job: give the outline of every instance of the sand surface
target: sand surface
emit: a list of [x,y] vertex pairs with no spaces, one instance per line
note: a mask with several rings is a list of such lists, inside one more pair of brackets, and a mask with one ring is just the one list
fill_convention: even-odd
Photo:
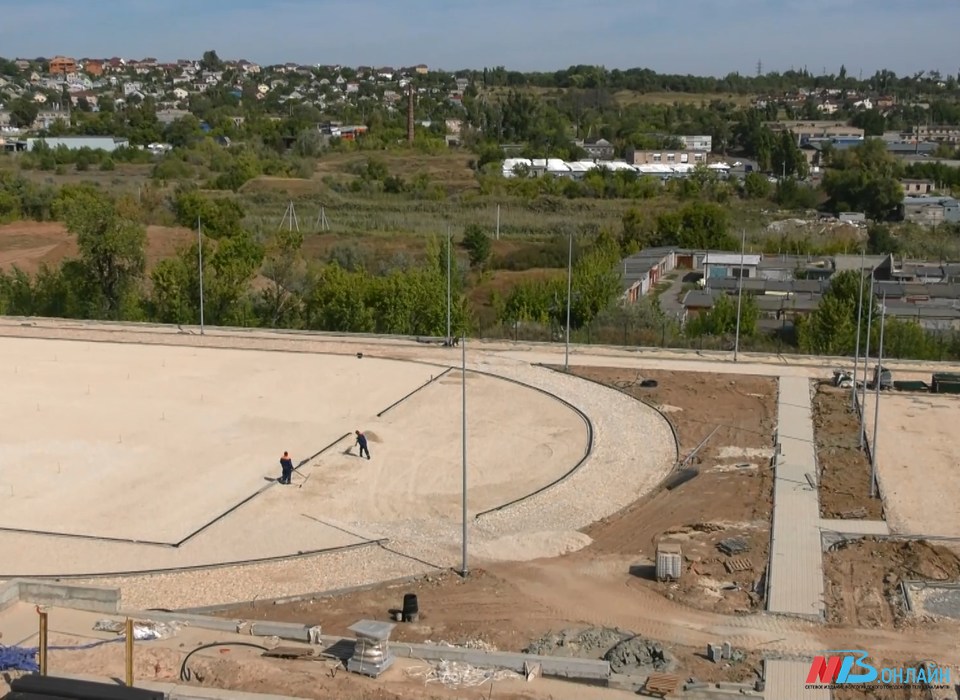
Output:
[[354,357],[110,344],[66,343],[10,339],[0,343],[0,363],[7,400],[0,407],[0,417],[6,433],[0,463],[6,499],[0,512],[1,527],[175,543],[263,486],[265,479],[279,475],[278,459],[288,449],[296,463],[367,423],[378,413],[440,372],[426,365]]
[[[0,356],[13,400],[0,409],[9,436],[0,455],[0,528],[0,547],[20,554],[4,561],[2,575],[118,573],[255,560],[395,538],[401,525],[429,532],[431,522],[459,523],[461,512],[461,373],[434,365],[351,355],[331,355],[3,338],[0,342]],[[469,515],[497,507],[545,487],[568,473],[585,455],[589,442],[588,424],[578,412],[548,394],[492,375],[467,373]],[[329,444],[331,449],[302,465],[291,486],[273,485],[281,449],[291,449],[295,464]],[[356,427],[367,431],[373,460],[360,459],[351,434]],[[191,534],[245,498],[257,496],[178,547],[167,545]],[[47,536],[26,530],[139,540],[135,543]],[[427,382],[427,386],[378,417],[378,413]],[[18,409],[36,398],[32,410]]]
[[[960,502],[956,497],[957,471],[957,433],[960,426],[960,397],[947,395],[891,393],[882,393],[880,400],[877,463],[878,480],[888,522],[893,532],[900,534],[960,537]],[[869,391],[866,402],[867,438],[873,440],[874,396]]]

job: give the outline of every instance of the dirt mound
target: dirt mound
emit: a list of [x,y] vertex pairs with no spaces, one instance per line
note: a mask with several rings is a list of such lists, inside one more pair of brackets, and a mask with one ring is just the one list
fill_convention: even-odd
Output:
[[602,657],[610,663],[611,669],[614,673],[637,675],[653,672],[668,672],[674,670],[676,663],[672,656],[667,653],[658,642],[648,640],[638,637],[634,637],[617,644]]

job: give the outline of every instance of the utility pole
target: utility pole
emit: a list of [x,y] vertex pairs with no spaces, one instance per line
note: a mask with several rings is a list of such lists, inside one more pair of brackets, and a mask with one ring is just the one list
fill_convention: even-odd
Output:
[[450,228],[448,224],[446,237],[447,249],[447,325],[446,340],[448,343],[452,340],[451,329],[451,239]]
[[865,250],[861,250],[859,297],[857,315],[857,331],[855,357],[855,363],[852,377],[851,408],[855,410],[856,406],[856,378],[858,374],[861,330],[864,281],[863,273],[865,258]]
[[565,358],[564,367],[565,371],[569,371],[569,356],[570,334],[571,312],[572,278],[572,258],[573,232],[571,228],[569,233],[568,248],[568,260],[567,293],[566,323],[565,336]]
[[204,303],[203,280],[204,276],[203,267],[202,242],[201,221],[198,216],[198,256],[199,278],[200,315],[200,334],[204,336]]
[[741,251],[739,272],[738,285],[737,307],[736,328],[735,337],[734,360],[736,363],[738,361],[740,328],[742,303],[742,291],[744,271],[745,235],[745,229],[742,229]]
[[466,335],[464,330],[461,334],[461,359],[462,389],[462,518],[462,562],[460,574],[465,578],[468,574],[468,521],[467,498],[467,425],[466,402]]
[[877,457],[877,448],[881,379],[882,371],[883,351],[885,320],[885,313],[886,297],[884,293],[881,312],[881,325],[879,343],[877,372],[875,378],[875,400],[874,415],[873,438],[871,448],[871,473],[870,494],[871,498],[876,497],[877,493],[876,485]]
[[870,344],[872,329],[872,315],[874,300],[874,284],[875,278],[871,270],[871,281],[868,299],[868,316],[867,335],[865,343],[864,368],[861,394],[859,447],[863,450],[865,443],[865,398],[867,379],[867,375],[870,352]]
[[496,213],[496,230],[495,239],[498,240],[500,239],[500,214],[501,210],[500,205],[498,203]]

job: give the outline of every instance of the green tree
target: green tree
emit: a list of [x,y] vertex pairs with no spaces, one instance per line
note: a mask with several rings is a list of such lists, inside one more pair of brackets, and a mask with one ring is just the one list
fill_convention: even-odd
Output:
[[281,228],[271,239],[266,247],[265,257],[261,273],[270,283],[261,293],[264,313],[263,317],[269,327],[291,327],[299,320],[305,279],[304,263],[302,254],[303,236],[299,231]]
[[205,71],[219,71],[223,69],[223,63],[215,50],[208,50],[203,53],[200,63],[201,69]]
[[903,191],[898,181],[901,169],[899,163],[888,153],[882,139],[868,139],[864,144],[837,154],[832,158],[832,167],[824,176],[823,189],[830,198],[830,205],[833,211],[862,211],[871,219],[881,221],[890,218],[896,211],[903,199]]
[[619,241],[621,253],[625,255],[631,255],[649,246],[654,234],[648,217],[637,208],[631,207],[623,215],[621,219],[622,228]]
[[83,267],[99,293],[103,316],[119,320],[126,297],[133,292],[145,269],[146,231],[141,223],[120,215],[115,202],[92,188],[78,187],[70,189],[64,188],[59,203],[59,210],[68,230],[76,236]]
[[686,248],[732,250],[738,248],[738,242],[728,233],[729,221],[727,210],[717,204],[701,202],[693,202],[678,210],[662,214],[657,218],[656,229],[656,245],[678,245]]
[[195,229],[199,221],[205,235],[218,239],[235,235],[242,229],[242,220],[245,214],[241,205],[230,197],[208,198],[195,188],[181,188],[174,194],[173,201],[174,212],[178,223],[184,227]]
[[484,268],[488,262],[492,252],[492,244],[490,238],[484,229],[480,226],[476,224],[470,224],[465,228],[463,240],[463,247],[467,250],[471,268],[480,269]]
[[751,199],[765,199],[770,197],[772,190],[772,186],[767,177],[758,172],[751,172],[746,174],[743,183],[743,191],[746,198]]
[[32,100],[22,97],[12,100],[8,105],[11,125],[22,129],[31,127],[36,119],[40,110],[38,104]]
[[[694,337],[705,335],[720,336],[734,334],[737,328],[737,300],[730,295],[722,293],[715,298],[713,306],[709,311],[701,313],[689,322],[686,329],[688,334]],[[755,298],[748,293],[741,296],[740,307],[740,336],[752,336],[756,333],[759,314]]]

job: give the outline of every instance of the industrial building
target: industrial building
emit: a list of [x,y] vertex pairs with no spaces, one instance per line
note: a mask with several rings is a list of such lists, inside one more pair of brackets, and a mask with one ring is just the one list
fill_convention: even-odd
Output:
[[128,139],[109,136],[70,136],[66,137],[26,138],[26,151],[32,151],[41,143],[45,143],[49,148],[54,149],[64,147],[70,150],[78,150],[84,148],[112,152],[120,148],[126,148],[130,145]]

